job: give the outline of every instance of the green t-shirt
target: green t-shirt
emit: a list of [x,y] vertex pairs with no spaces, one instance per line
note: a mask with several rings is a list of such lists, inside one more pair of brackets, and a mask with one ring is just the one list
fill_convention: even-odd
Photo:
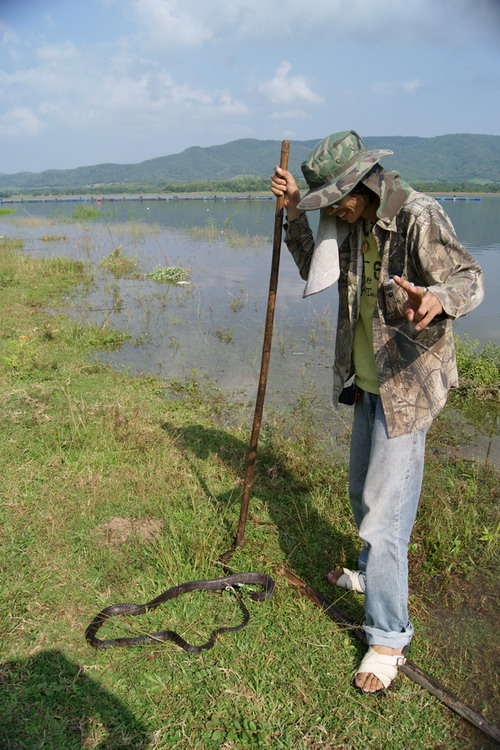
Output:
[[379,389],[373,347],[373,320],[381,262],[375,238],[371,232],[365,239],[367,249],[363,254],[363,274],[359,316],[356,324],[354,338],[353,355],[356,384],[365,391],[379,395]]

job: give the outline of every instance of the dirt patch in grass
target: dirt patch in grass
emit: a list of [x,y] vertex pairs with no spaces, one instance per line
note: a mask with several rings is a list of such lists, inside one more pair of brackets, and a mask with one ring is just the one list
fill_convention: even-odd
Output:
[[133,538],[138,539],[146,543],[154,543],[160,538],[165,524],[162,520],[150,518],[140,519],[133,519],[121,517],[114,517],[98,527],[98,531],[105,537],[107,543],[111,545],[121,545]]

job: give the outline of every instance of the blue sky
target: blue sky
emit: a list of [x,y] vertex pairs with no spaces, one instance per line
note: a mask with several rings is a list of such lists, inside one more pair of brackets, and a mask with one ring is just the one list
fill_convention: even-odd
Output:
[[242,138],[318,140],[332,131],[354,128],[364,136],[385,135],[435,136],[450,133],[476,133],[500,135],[500,0],[312,0],[108,0],[0,0],[0,172],[39,171],[50,168],[64,169],[104,162],[131,163],[179,152],[191,146],[211,146]]

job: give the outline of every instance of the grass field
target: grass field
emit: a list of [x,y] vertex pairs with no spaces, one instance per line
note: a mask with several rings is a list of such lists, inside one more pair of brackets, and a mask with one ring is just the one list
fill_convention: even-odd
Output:
[[[0,747],[4,750],[146,749],[153,750],[236,748],[372,750],[490,748],[495,745],[402,675],[386,699],[375,700],[355,694],[349,683],[363,650],[347,629],[330,621],[275,572],[282,563],[360,620],[363,601],[356,595],[334,593],[323,580],[330,567],[356,562],[357,542],[346,495],[347,463],[325,457],[314,418],[304,399],[290,415],[269,414],[263,428],[245,544],[230,561],[234,569],[266,572],[277,580],[274,598],[263,603],[247,600],[252,619],[244,631],[221,636],[212,650],[193,657],[171,643],[96,652],[85,643],[84,630],[97,611],[118,601],[143,603],[180,582],[223,576],[218,557],[231,543],[237,524],[249,430],[246,412],[196,375],[184,383],[128,376],[97,363],[92,354],[96,349],[119,346],[125,335],[107,328],[82,328],[63,311],[73,290],[92,282],[89,268],[69,260],[35,260],[22,254],[22,243],[0,239],[0,289],[2,296],[0,352],[1,562]],[[492,721],[499,701],[494,671],[494,568],[498,547],[494,502],[499,480],[495,469],[454,457],[455,434],[445,411],[432,427],[422,502],[411,546],[411,610],[416,632],[410,658]],[[133,635],[169,628],[200,644],[216,626],[240,622],[240,611],[231,594],[205,593],[185,595],[142,617],[110,621],[98,635]]]

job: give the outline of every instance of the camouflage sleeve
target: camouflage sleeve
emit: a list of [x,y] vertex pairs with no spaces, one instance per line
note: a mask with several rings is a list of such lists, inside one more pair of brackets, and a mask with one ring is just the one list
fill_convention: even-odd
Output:
[[465,315],[479,305],[484,296],[482,271],[478,263],[459,242],[452,224],[440,206],[434,201],[423,209],[415,219],[413,227],[409,226],[410,254],[422,283],[439,299],[447,316],[453,318]]
[[307,280],[313,252],[315,245],[314,237],[308,221],[307,215],[305,212],[285,225],[285,242],[299,270],[300,275],[302,279]]

